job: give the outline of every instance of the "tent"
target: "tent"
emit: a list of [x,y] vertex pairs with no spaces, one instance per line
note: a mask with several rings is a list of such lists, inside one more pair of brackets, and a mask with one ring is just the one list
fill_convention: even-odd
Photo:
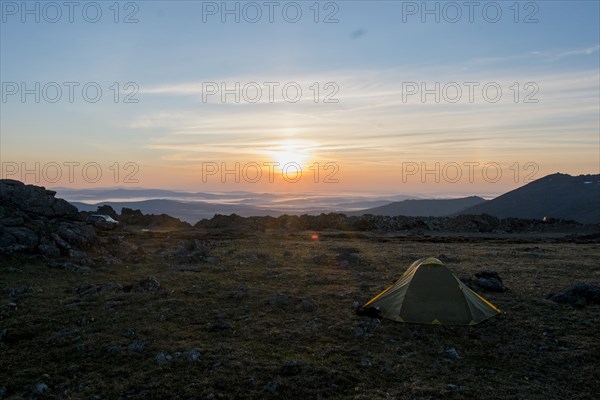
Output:
[[401,322],[431,324],[454,325],[474,325],[498,314],[500,310],[466,286],[439,260],[435,258],[423,258],[414,262],[398,280],[363,306],[358,314],[382,317]]

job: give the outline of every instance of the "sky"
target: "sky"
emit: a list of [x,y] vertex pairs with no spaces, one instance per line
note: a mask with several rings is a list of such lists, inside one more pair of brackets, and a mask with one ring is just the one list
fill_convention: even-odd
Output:
[[0,105],[0,158],[2,176],[50,187],[149,187],[196,191],[229,191],[341,193],[347,192],[415,194],[439,197],[471,194],[494,196],[556,171],[573,174],[600,173],[600,1],[407,2],[403,1],[217,1],[115,1],[79,2],[1,2],[0,75],[2,94]]

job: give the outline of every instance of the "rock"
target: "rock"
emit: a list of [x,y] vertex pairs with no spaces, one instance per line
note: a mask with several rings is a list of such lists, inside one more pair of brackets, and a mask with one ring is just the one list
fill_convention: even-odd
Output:
[[191,349],[184,352],[184,356],[188,362],[195,362],[199,360],[201,357],[201,352],[195,349]]
[[113,283],[109,282],[110,283],[98,284],[82,284],[74,289],[73,288],[73,292],[82,296],[94,294],[101,292],[120,292],[124,291],[123,286],[117,283]]
[[11,218],[3,218],[0,222],[3,226],[8,227],[18,227],[24,225],[25,221],[23,218],[19,217],[15,217]]
[[148,276],[148,277],[140,281],[134,285],[131,291],[134,292],[155,292],[159,290],[161,286],[157,278],[153,276]]
[[56,192],[47,190],[42,187],[31,185],[27,185],[18,181],[3,178],[0,182],[0,203],[10,205],[14,208],[26,211],[33,214],[49,217],[73,217],[78,215],[78,209],[64,200],[55,198]]
[[444,351],[444,356],[447,358],[451,360],[458,360],[462,359],[462,357],[456,348],[452,347],[446,347]]
[[166,353],[162,352],[158,352],[155,358],[155,359],[158,364],[162,364],[166,363],[172,359],[172,357]]
[[146,344],[143,342],[131,342],[127,347],[130,352],[143,352],[145,348]]
[[84,272],[84,271],[88,271],[91,269],[88,267],[84,266],[71,262],[61,262],[55,261],[57,262],[50,262],[46,265],[50,268],[62,269],[66,270]]
[[49,388],[47,384],[43,383],[38,383],[33,386],[32,391],[36,394],[42,394],[46,392]]
[[7,397],[8,393],[8,391],[6,387],[5,386],[1,386],[0,389],[0,399],[3,399]]
[[494,279],[502,283],[502,280],[499,275],[495,270],[491,269],[486,269],[474,275],[479,278]]
[[450,391],[454,391],[459,389],[459,386],[454,384],[449,384],[448,383],[447,388]]
[[247,296],[247,287],[243,285],[241,285],[235,290],[231,293],[231,297],[237,300],[240,300]]
[[355,326],[354,332],[356,337],[361,337],[365,335],[365,331],[362,327],[358,326],[356,328]]
[[309,299],[302,299],[302,307],[305,312],[312,312],[316,311],[318,307],[317,306],[314,302]]
[[83,251],[72,249],[71,248],[68,252],[68,256],[71,258],[79,259],[83,259],[88,257],[87,253]]
[[8,330],[4,329],[0,331],[0,342],[3,342],[4,340],[7,336],[7,331]]
[[276,382],[269,382],[263,387],[263,391],[275,396],[279,395],[279,384]]
[[196,239],[182,241],[177,247],[174,253],[175,258],[180,262],[185,263],[202,262],[206,261],[206,258],[209,257],[209,247],[206,242],[202,242]]
[[50,236],[59,248],[63,250],[70,250],[71,248],[70,244],[61,238],[58,234],[53,232]]
[[298,361],[294,359],[292,360],[287,361],[282,365],[281,370],[281,375],[284,376],[292,376],[297,375],[301,373],[301,367]]
[[212,332],[217,332],[226,331],[231,329],[231,325],[226,321],[222,320],[217,322],[210,324],[209,323],[208,330]]
[[290,305],[292,301],[290,295],[287,293],[276,293],[270,300],[270,304],[273,306],[280,308],[286,308]]
[[503,292],[507,290],[503,283],[503,282],[499,275],[495,270],[491,269],[486,269],[474,275],[477,277],[476,285],[480,288],[487,291],[492,292]]
[[360,363],[361,367],[366,368],[371,368],[373,365],[371,360],[367,358],[363,358]]
[[38,245],[37,249],[40,254],[50,257],[56,257],[60,256],[60,251],[58,247],[53,243],[51,244],[42,244]]
[[36,233],[29,229],[25,227],[5,227],[5,233],[9,234],[15,238],[17,244],[23,246],[23,249],[29,251],[36,249],[38,245],[39,241],[39,237]]
[[560,304],[568,304],[577,307],[582,307],[588,304],[600,304],[600,286],[596,285],[590,285],[584,282],[578,282],[569,287],[566,288],[555,294],[551,294],[547,296],[548,299]]
[[346,269],[349,268],[350,264],[349,266],[349,261],[347,260],[341,260],[339,266],[340,264],[340,268]]
[[506,289],[503,284],[499,281],[495,279],[479,278],[476,283],[481,289],[491,292],[502,292],[506,291]]
[[27,294],[33,293],[33,290],[31,286],[24,286],[22,287],[17,287],[11,288],[4,293],[6,293],[6,297],[11,298],[13,298],[21,296]]

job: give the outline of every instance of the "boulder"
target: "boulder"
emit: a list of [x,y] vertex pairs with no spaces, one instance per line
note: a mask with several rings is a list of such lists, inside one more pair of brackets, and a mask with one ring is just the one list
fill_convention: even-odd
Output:
[[4,179],[0,181],[0,203],[12,205],[18,209],[23,210],[30,213],[48,217],[76,217],[79,213],[77,208],[64,200],[55,198],[56,192],[47,190],[43,187],[25,184],[16,180]]
[[560,304],[568,304],[577,307],[582,307],[591,304],[600,304],[600,285],[591,285],[584,282],[578,282],[564,289],[557,293],[548,295],[547,298],[550,300]]

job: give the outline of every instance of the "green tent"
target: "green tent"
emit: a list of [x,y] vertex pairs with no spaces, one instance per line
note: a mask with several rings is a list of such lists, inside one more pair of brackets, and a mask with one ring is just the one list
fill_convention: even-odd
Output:
[[466,286],[439,260],[435,258],[422,258],[413,263],[397,282],[386,289],[363,306],[362,310],[375,310],[382,317],[401,322],[431,324],[456,325],[474,325],[498,314],[500,310]]

